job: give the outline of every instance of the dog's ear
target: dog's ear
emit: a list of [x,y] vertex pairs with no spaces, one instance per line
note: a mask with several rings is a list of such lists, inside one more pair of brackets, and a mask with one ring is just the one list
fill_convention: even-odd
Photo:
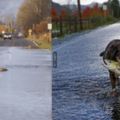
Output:
[[105,51],[102,52],[98,55],[101,57],[103,57],[105,53]]

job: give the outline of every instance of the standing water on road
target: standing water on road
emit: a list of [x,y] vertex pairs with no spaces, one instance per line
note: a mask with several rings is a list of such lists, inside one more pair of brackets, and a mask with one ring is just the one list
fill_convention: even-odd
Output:
[[102,65],[102,58],[99,57],[99,55],[105,48],[110,41],[114,39],[120,39],[120,23],[115,23],[117,24],[110,25],[102,28],[102,27],[89,32],[84,34],[77,34],[73,36],[65,37],[63,43],[54,45],[54,49],[57,53],[57,68],[53,68],[53,119],[56,120],[120,120],[120,98],[119,96],[115,98],[115,97],[110,96],[111,85],[110,82],[108,72]]
[[50,120],[51,118],[51,67],[51,54],[50,52],[46,50],[32,49],[28,49],[13,47],[0,47],[0,67],[4,67],[8,69],[8,71],[4,72],[0,72],[0,119],[3,120]]

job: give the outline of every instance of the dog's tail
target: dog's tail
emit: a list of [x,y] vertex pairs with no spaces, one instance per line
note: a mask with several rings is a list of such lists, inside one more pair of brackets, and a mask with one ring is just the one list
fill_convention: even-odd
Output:
[[103,57],[105,53],[105,51],[102,52],[98,55],[101,57]]

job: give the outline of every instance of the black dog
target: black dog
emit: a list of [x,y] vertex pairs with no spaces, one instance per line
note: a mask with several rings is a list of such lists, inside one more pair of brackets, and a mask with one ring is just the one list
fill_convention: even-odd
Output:
[[[120,40],[118,39],[111,41],[107,46],[105,50],[106,51],[104,51],[99,55],[102,57],[103,57],[103,61],[106,62],[104,60],[107,59],[116,61],[120,62]],[[114,73],[115,72],[109,71],[110,81],[111,79],[112,91],[115,92],[116,91],[116,87],[119,82],[119,76]]]

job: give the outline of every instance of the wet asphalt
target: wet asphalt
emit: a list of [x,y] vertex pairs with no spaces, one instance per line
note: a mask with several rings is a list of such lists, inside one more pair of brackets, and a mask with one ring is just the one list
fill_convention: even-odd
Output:
[[57,68],[53,68],[53,119],[56,120],[119,120],[120,118],[120,95],[119,93],[118,97],[113,97],[110,95],[111,87],[108,72],[103,66],[102,63],[102,58],[99,57],[100,52],[102,52],[110,41],[114,39],[120,39],[120,23],[117,23],[103,27],[98,28],[94,30],[88,31],[67,36],[59,42],[58,43],[55,39],[53,48],[55,53],[56,51],[57,53]]

